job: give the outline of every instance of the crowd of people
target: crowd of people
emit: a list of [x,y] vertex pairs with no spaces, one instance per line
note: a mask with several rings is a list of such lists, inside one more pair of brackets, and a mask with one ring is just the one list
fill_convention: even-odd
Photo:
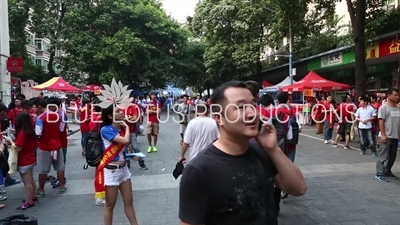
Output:
[[[186,164],[181,180],[180,193],[179,217],[183,224],[277,224],[280,201],[289,195],[298,196],[303,195],[307,189],[302,173],[294,163],[298,141],[298,136],[302,129],[297,110],[291,106],[288,93],[279,93],[275,99],[270,95],[259,95],[259,87],[256,81],[245,82],[231,81],[217,87],[210,99],[193,98],[183,94],[180,99],[166,100],[163,104],[170,104],[178,117],[181,152],[177,162]],[[155,93],[150,93],[149,98],[133,97],[130,106],[123,108],[112,105],[100,109],[98,98],[82,99],[79,109],[82,155],[88,159],[92,154],[93,148],[88,148],[88,139],[98,138],[101,146],[101,159],[95,166],[94,185],[96,205],[104,205],[104,220],[106,225],[112,225],[114,209],[119,191],[123,200],[125,213],[131,225],[138,224],[133,203],[129,153],[141,153],[137,139],[140,134],[146,132],[148,145],[147,153],[156,153],[160,124],[160,115],[163,106]],[[34,207],[39,198],[45,197],[44,184],[48,181],[63,194],[67,191],[65,173],[66,172],[68,120],[65,100],[53,97],[45,99],[40,97],[27,100],[21,95],[14,101],[15,108],[7,109],[4,105],[0,105],[1,127],[3,141],[0,145],[0,181],[5,185],[12,185],[21,182],[8,175],[7,158],[14,149],[18,156],[18,171],[25,188],[25,199],[17,209],[21,211]],[[338,148],[338,141],[344,140],[346,149],[350,148],[351,130],[357,125],[362,156],[369,148],[372,152],[372,156],[377,157],[377,167],[376,179],[388,182],[389,178],[398,179],[391,170],[395,160],[400,133],[400,99],[398,89],[391,88],[387,91],[384,103],[379,104],[375,96],[362,96],[358,99],[359,105],[352,104],[349,96],[343,96],[340,104],[334,106],[332,96],[316,97],[317,103],[312,116],[317,125],[317,134],[324,134],[324,142]],[[132,159],[137,161],[141,169],[148,170],[144,158],[136,156]],[[33,175],[34,166],[39,171],[38,186]],[[5,191],[0,191],[0,200],[7,200]],[[333,141],[333,131],[338,121],[338,132]],[[49,174],[52,165],[56,174],[55,178]],[[146,125],[146,131],[141,126]],[[6,206],[0,204],[0,209]]]

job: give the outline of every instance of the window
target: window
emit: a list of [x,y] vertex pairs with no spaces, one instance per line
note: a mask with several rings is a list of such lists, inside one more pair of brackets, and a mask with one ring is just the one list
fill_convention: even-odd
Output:
[[36,40],[35,43],[36,49],[39,50],[43,50],[42,45],[42,41],[40,40]]
[[42,64],[42,60],[41,59],[37,59],[35,60],[36,64],[36,65],[41,66]]
[[28,54],[28,58],[31,62],[35,64],[36,63],[36,59],[35,61],[36,57],[33,55]]
[[26,32],[27,40],[27,44],[31,45],[35,45],[35,35],[28,32]]

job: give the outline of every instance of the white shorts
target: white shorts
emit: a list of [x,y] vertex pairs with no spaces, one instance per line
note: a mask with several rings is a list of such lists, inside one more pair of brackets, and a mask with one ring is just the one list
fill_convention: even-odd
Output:
[[179,132],[180,134],[184,134],[185,133],[187,128],[187,124],[180,124],[179,128]]
[[36,164],[36,163],[33,164],[25,166],[19,166],[18,168],[18,172],[23,174],[28,172],[31,171]]
[[127,166],[122,167],[124,168],[116,169],[110,169],[104,168],[104,185],[107,186],[118,186],[122,183],[130,179],[131,178],[131,174]]

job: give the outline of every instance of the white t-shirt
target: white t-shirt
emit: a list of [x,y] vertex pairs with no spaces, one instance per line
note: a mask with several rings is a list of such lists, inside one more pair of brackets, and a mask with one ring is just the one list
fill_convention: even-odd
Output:
[[[376,111],[373,107],[369,106],[365,107],[367,108],[362,107],[357,109],[356,113],[356,117],[362,119],[362,120],[366,120],[377,116],[376,113]],[[372,128],[372,124],[371,121],[368,121],[368,122],[364,124],[364,123],[359,122],[358,128],[361,129],[370,129]]]
[[208,117],[197,117],[189,122],[184,136],[184,142],[191,145],[186,154],[186,162],[188,163],[209,145],[219,138],[219,132],[218,127],[215,120]]

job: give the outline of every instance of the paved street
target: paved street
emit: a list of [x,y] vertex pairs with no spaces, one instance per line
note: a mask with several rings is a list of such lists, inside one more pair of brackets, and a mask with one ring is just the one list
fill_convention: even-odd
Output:
[[[375,180],[375,159],[370,156],[360,156],[358,151],[335,148],[323,144],[314,134],[307,131],[301,138],[295,163],[300,166],[307,180],[308,188],[307,194],[302,197],[290,197],[282,202],[280,223],[286,225],[312,225],[316,224],[343,225],[371,224],[388,225],[400,224],[400,181],[393,181],[386,183]],[[134,163],[131,170],[134,195],[134,203],[140,225],[178,225],[178,191],[179,181],[174,180],[171,174],[174,167],[180,151],[178,125],[170,121],[161,125],[161,132],[158,146],[159,152],[147,155],[146,160],[149,171],[143,171]],[[102,207],[94,205],[93,169],[83,170],[84,161],[80,153],[80,132],[70,136],[69,141],[67,168],[68,189],[66,194],[60,195],[48,185],[45,198],[41,199],[39,204],[25,213],[38,217],[39,225],[60,225],[64,224],[89,225],[95,225],[102,224]],[[23,198],[23,186],[21,184],[10,187],[6,187],[8,200],[4,202],[8,206],[0,212],[0,217],[19,213],[14,210]],[[120,198],[115,209],[114,224],[129,224],[123,212],[123,205]],[[148,148],[145,137],[138,137],[143,150]],[[400,171],[400,165],[398,160],[393,172],[399,175]]]

